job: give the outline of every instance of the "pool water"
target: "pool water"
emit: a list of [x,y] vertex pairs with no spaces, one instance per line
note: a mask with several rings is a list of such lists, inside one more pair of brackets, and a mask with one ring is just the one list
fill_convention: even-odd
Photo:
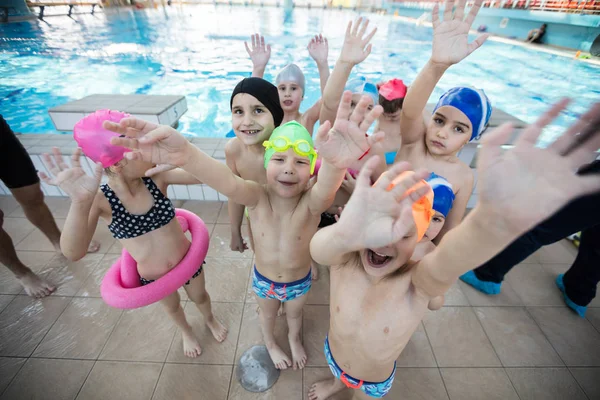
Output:
[[[224,137],[231,128],[229,102],[231,92],[237,82],[251,73],[251,63],[245,51],[243,42],[256,32],[264,34],[272,45],[272,54],[265,78],[273,81],[278,70],[290,62],[298,63],[306,75],[306,93],[301,111],[310,107],[320,96],[318,71],[306,48],[311,36],[321,32],[329,38],[330,50],[329,62],[332,68],[341,48],[346,22],[358,16],[357,12],[343,10],[303,9],[286,10],[279,8],[204,6],[181,6],[139,11],[122,10],[86,15],[48,17],[45,22],[35,21],[0,25],[0,112],[16,132],[27,133],[56,132],[47,111],[51,107],[92,94],[167,94],[186,95],[189,110],[180,120],[180,130],[186,134],[203,137]],[[484,89],[492,104],[530,123],[552,103],[566,95],[575,99],[543,137],[546,143],[600,97],[600,68],[570,59],[503,43],[489,41],[460,65],[450,68],[429,100],[435,102],[444,91],[456,85],[471,85]],[[430,56],[432,28],[416,26],[384,15],[368,15],[379,30],[374,38],[372,54],[354,70],[377,82],[397,76],[409,84]]]

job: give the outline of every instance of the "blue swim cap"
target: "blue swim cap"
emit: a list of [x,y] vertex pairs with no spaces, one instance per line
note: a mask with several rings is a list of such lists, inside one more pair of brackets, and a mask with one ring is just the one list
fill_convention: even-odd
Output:
[[377,105],[379,101],[379,93],[376,85],[370,82],[369,83],[365,77],[361,76],[348,81],[346,85],[345,90],[351,91],[353,94],[356,93],[363,95],[367,95],[371,97],[373,101],[373,106]]
[[441,96],[433,112],[443,106],[452,106],[463,112],[468,118],[472,125],[472,135],[470,140],[478,138],[487,126],[492,112],[492,107],[490,102],[483,90],[467,87],[456,87],[449,90]]
[[448,214],[452,207],[455,196],[453,191],[452,186],[446,179],[432,172],[430,176],[427,180],[427,183],[432,187],[434,194],[433,206],[433,210],[437,211],[444,215],[446,218]]

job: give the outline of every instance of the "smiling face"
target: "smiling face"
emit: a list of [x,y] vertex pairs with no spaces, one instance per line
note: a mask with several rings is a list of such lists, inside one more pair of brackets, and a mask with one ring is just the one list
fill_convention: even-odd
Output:
[[272,155],[267,165],[267,185],[271,188],[280,196],[284,198],[292,198],[301,194],[304,192],[310,179],[310,161],[308,157],[299,155],[291,148],[283,152],[277,152]]
[[406,267],[409,260],[415,249],[417,242],[417,233],[416,228],[399,241],[387,247],[374,249],[364,249],[359,252],[363,267],[366,273],[370,276],[376,278],[381,278],[389,276],[393,274],[406,272]]
[[456,107],[450,106],[442,106],[435,111],[430,120],[426,134],[426,145],[429,152],[435,155],[454,155],[470,140],[472,133],[472,124],[466,115]]
[[445,222],[445,218],[443,214],[435,210],[435,213],[424,236],[420,242],[424,242],[431,241],[436,238],[439,233],[443,227]]
[[278,88],[279,97],[281,106],[284,112],[296,112],[299,110],[303,97],[303,92],[301,87],[297,83],[290,81],[286,81],[279,83]]
[[235,134],[245,145],[259,145],[269,138],[275,127],[273,116],[265,106],[252,95],[245,93],[239,93],[233,98],[232,105],[232,126]]

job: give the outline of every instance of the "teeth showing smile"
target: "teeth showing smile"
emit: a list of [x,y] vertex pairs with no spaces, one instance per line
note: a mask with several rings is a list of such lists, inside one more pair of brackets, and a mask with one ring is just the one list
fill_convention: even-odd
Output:
[[259,130],[247,130],[243,132],[250,135],[253,135],[259,132]]
[[385,265],[388,261],[392,259],[392,257],[381,254],[369,249],[368,252],[368,259],[371,265],[375,267],[381,267]]

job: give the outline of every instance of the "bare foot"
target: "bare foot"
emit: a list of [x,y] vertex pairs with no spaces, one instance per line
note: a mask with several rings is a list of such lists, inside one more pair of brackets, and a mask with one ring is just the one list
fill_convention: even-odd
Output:
[[184,353],[187,357],[194,358],[199,357],[202,353],[202,349],[196,337],[192,332],[187,333],[182,331],[183,347]]
[[293,370],[299,369],[303,369],[306,364],[307,356],[305,350],[299,337],[294,339],[290,338],[289,341],[291,349],[293,362]]
[[20,284],[22,285],[26,293],[30,296],[38,298],[42,298],[48,296],[57,288],[53,285],[52,285],[45,280],[39,277],[31,271],[30,271],[19,279]]
[[[281,303],[281,304],[278,310],[277,315],[278,317],[284,315],[285,315],[284,303]],[[257,306],[256,311],[259,316],[260,314],[260,308],[261,307]]]
[[323,400],[327,399],[331,396],[343,390],[346,386],[339,380],[334,378],[330,378],[315,383],[311,387],[308,394],[308,400]]
[[207,325],[211,332],[214,338],[220,343],[224,341],[226,339],[228,331],[226,327],[217,319],[214,317],[209,321],[207,321],[206,325]]
[[90,245],[88,247],[87,253],[95,253],[99,251],[101,246],[99,242],[95,240],[90,241]]
[[319,271],[317,266],[316,263],[312,263],[314,264],[311,264],[311,278],[313,281],[317,281],[319,278]]
[[267,346],[267,349],[272,360],[276,368],[280,370],[284,370],[292,366],[290,359],[285,353],[276,343],[271,346]]

